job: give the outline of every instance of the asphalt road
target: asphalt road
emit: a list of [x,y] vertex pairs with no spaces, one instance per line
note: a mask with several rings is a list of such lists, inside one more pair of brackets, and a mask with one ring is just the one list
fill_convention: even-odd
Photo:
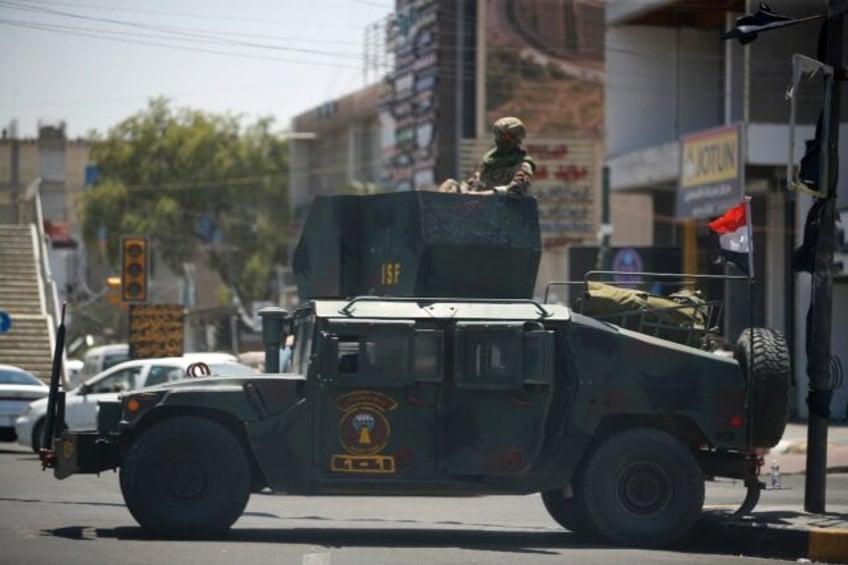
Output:
[[[704,547],[695,535],[692,543],[671,550],[655,551],[608,547],[578,537],[558,527],[545,513],[538,495],[464,498],[380,498],[346,497],[320,498],[253,495],[245,513],[225,539],[206,541],[180,541],[153,539],[137,526],[123,504],[116,473],[107,472],[100,476],[77,476],[58,482],[50,471],[42,472],[34,454],[13,444],[0,445],[0,564],[62,565],[200,563],[204,565],[268,563],[314,565],[424,563],[428,565],[463,563],[503,564],[570,563],[608,564],[631,563],[739,563],[741,557],[728,547]],[[782,489],[763,493],[761,504],[800,508],[803,500],[803,475],[782,476]],[[709,486],[707,504],[732,504],[744,496],[740,485],[727,482]],[[848,475],[831,475],[828,484],[828,496],[848,502]],[[752,557],[743,561],[753,564],[776,561]]]

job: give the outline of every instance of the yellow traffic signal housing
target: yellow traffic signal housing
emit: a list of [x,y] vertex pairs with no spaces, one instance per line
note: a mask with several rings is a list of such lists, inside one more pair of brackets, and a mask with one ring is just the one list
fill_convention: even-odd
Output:
[[148,239],[144,237],[130,236],[122,237],[121,254],[121,300],[126,303],[143,303],[148,301],[148,266],[149,252]]

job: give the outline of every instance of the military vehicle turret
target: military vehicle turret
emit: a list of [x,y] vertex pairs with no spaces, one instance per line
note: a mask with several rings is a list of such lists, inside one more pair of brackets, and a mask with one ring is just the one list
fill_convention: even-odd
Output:
[[[786,421],[789,360],[781,335],[766,329],[748,329],[739,340],[735,359],[581,314],[564,305],[540,303],[531,299],[541,249],[535,201],[433,193],[407,193],[370,196],[317,198],[313,205],[293,261],[303,302],[291,316],[276,307],[262,311],[267,368],[279,366],[279,344],[291,332],[295,338],[292,362],[284,374],[190,379],[126,394],[119,403],[100,405],[99,430],[55,432],[42,458],[58,478],[118,468],[125,502],[137,522],[155,535],[194,537],[224,533],[242,514],[251,492],[311,495],[449,495],[538,493],[551,516],[566,528],[618,544],[660,546],[675,542],[690,531],[702,511],[706,478],[729,477],[748,485],[740,513],[753,509],[760,492],[758,451],[779,441]],[[61,422],[61,397],[56,397],[54,415]]]

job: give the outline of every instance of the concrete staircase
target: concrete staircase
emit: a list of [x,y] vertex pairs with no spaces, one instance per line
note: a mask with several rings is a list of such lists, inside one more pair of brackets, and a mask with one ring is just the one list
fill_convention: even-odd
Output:
[[0,310],[10,315],[12,322],[11,327],[7,332],[0,334],[0,363],[15,365],[27,370],[43,380],[49,382],[52,364],[50,317],[46,316],[38,272],[37,257],[35,249],[36,243],[33,228],[29,225],[0,225]]

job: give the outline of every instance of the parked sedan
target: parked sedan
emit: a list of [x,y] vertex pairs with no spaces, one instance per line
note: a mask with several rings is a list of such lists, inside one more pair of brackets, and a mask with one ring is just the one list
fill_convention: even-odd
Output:
[[[246,365],[236,362],[233,355],[218,353],[195,353],[179,357],[146,359],[127,361],[109,368],[89,379],[66,394],[65,409],[65,421],[69,429],[95,429],[97,424],[98,401],[116,400],[121,393],[185,378],[189,366],[200,361],[209,367],[212,376],[240,376],[257,374],[256,370]],[[31,403],[15,421],[18,443],[30,447],[37,452],[41,444],[47,406],[47,397]]]
[[21,368],[12,365],[0,364],[0,441],[16,441],[15,420],[26,408],[34,400],[46,397],[49,391],[49,387],[35,376]]

